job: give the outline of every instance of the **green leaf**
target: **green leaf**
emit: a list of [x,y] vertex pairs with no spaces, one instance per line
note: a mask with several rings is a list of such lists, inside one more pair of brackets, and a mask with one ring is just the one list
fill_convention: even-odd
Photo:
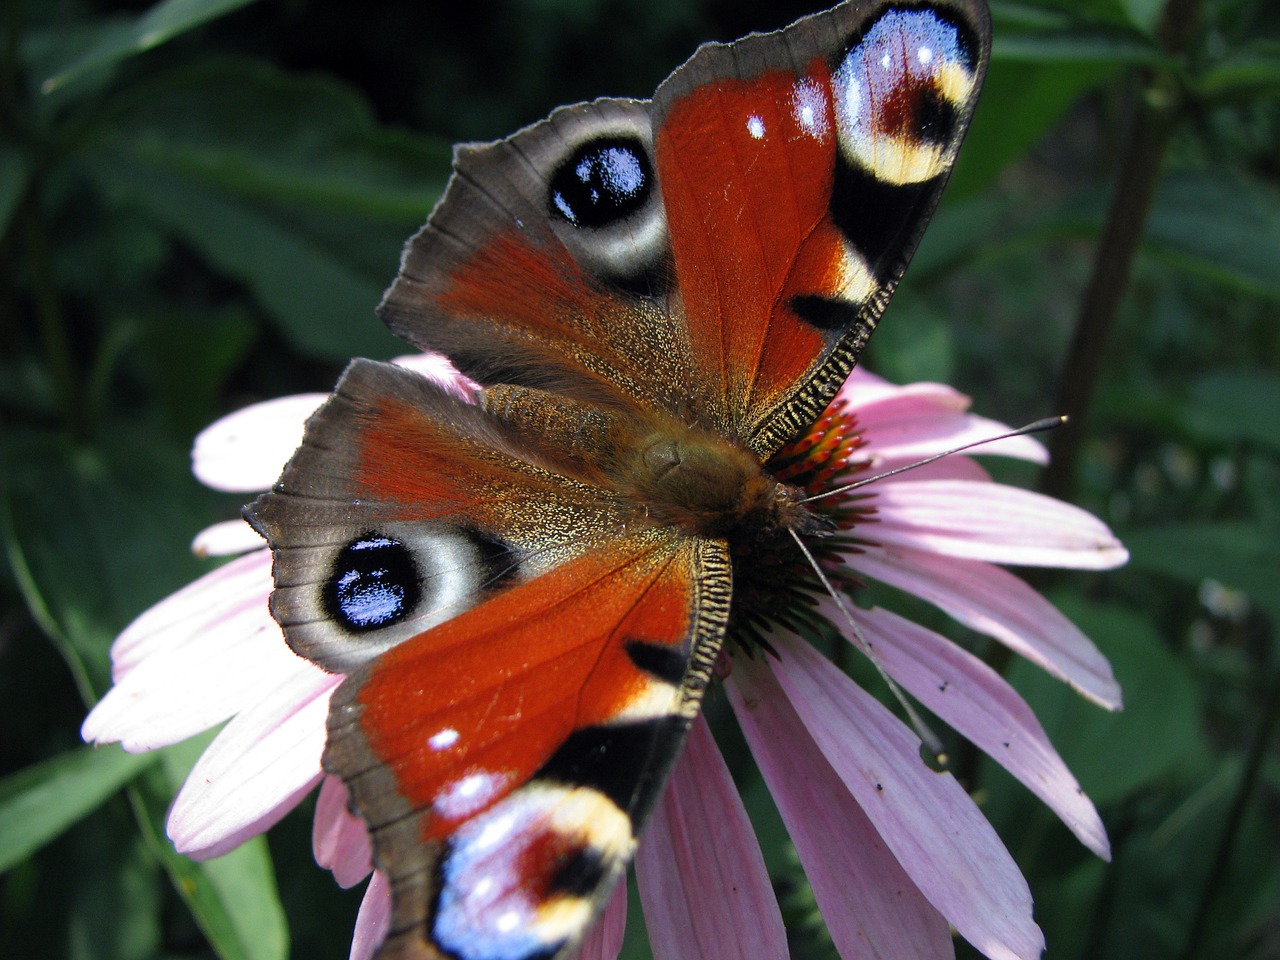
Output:
[[1110,661],[1123,691],[1124,711],[1112,714],[1104,712],[1027,663],[1019,660],[1010,672],[1010,680],[1024,693],[1063,757],[1090,797],[1101,804],[1117,801],[1160,779],[1172,777],[1203,761],[1210,751],[1198,724],[1198,695],[1192,672],[1167,648],[1147,618],[1121,607],[1089,605],[1072,596],[1055,597],[1056,604],[1094,640]]
[[1273,617],[1280,617],[1280,531],[1252,522],[1218,523],[1183,523],[1125,533],[1122,539],[1131,552],[1131,563],[1134,567],[1170,576],[1196,586],[1209,578],[1243,592],[1270,611]]
[[995,33],[992,43],[992,61],[1055,64],[1101,64],[1116,67],[1166,63],[1167,57],[1159,48],[1143,38],[1119,32],[1098,30],[1072,30],[1047,32],[1031,31]]
[[101,37],[88,51],[69,63],[55,70],[42,84],[42,92],[50,93],[86,73],[98,70],[156,47],[187,31],[246,6],[255,0],[163,0],[134,20],[111,24],[103,29]]
[[401,348],[372,312],[396,269],[404,239],[419,227],[448,176],[450,151],[443,142],[380,128],[364,103],[343,85],[313,77],[295,77],[256,63],[219,59],[174,71],[135,91],[114,119],[100,151],[86,159],[92,177],[122,211],[137,212],[204,258],[215,270],[242,283],[290,341],[309,356],[341,363],[353,355],[389,356]]
[[1165,0],[1120,0],[1119,4],[1133,25],[1148,36],[1154,36],[1162,14],[1166,5]]
[[197,862],[177,852],[166,836],[165,823],[169,806],[195,761],[212,740],[213,734],[206,734],[157,752],[164,760],[141,780],[133,799],[145,838],[220,960],[283,960],[288,954],[288,928],[280,902],[270,855],[265,838],[259,835],[229,853],[209,861]]
[[1210,173],[1188,173],[1170,177],[1162,186],[1153,205],[1146,243],[1146,251],[1184,267],[1194,269],[1222,282],[1271,299],[1280,299],[1280,201],[1280,193],[1257,182]]
[[1254,443],[1280,453],[1280,418],[1274,414],[1280,410],[1280,374],[1269,371],[1223,371],[1208,372],[1193,382],[1182,418],[1184,424],[1208,440],[1223,443]]
[[129,754],[115,745],[102,747],[83,747],[72,750],[0,780],[0,872],[9,869],[90,813],[158,758],[151,754]]
[[190,476],[188,450],[124,422],[114,422],[105,430],[109,439],[100,446],[75,444],[53,434],[13,432],[0,438],[0,460],[7,465],[0,479],[0,509],[7,549],[31,614],[75,670],[84,698],[90,702],[109,682],[109,646],[118,632],[149,605],[208,569],[191,555],[188,545],[194,533],[220,517],[210,508],[215,498]]
[[1044,137],[1074,103],[1088,91],[1106,82],[1115,73],[1116,65],[1099,60],[1084,60],[1068,63],[1041,64],[1006,59],[992,63],[972,124],[947,191],[948,203],[973,197],[984,189],[1008,166]]
[[1280,91],[1280,45],[1272,44],[1255,49],[1235,51],[1217,61],[1194,81],[1201,96],[1205,98],[1224,99],[1262,96],[1270,92]]

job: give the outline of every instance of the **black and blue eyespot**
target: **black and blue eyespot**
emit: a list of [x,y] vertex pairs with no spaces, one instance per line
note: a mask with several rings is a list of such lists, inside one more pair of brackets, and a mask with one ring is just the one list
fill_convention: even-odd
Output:
[[352,632],[365,632],[390,626],[401,621],[417,608],[421,597],[420,575],[410,551],[400,540],[367,532],[343,547],[336,556],[332,572],[323,592],[324,603],[328,614]]
[[576,227],[600,228],[625,219],[644,207],[652,191],[653,173],[646,149],[636,137],[612,136],[592,140],[578,147],[557,169],[551,179],[549,196],[551,213]]

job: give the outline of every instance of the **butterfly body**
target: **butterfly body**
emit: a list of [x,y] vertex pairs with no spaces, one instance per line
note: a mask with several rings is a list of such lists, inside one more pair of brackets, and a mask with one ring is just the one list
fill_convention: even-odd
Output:
[[275,551],[273,612],[295,652],[347,678],[333,696],[324,766],[345,782],[393,891],[392,926],[379,956],[495,960],[561,957],[574,945],[628,863],[734,625],[788,600],[768,566],[833,526],[789,480],[775,475],[774,455],[818,419],[850,371],[896,284],[946,179],[980,84],[988,50],[985,9],[975,0],[918,4],[846,3],[776,33],[705,46],[647,101],[605,100],[566,108],[501,142],[458,148],[453,179],[421,232],[411,240],[379,313],[397,334],[450,360],[476,387],[465,395],[388,364],[353,361],[273,491],[245,510]]

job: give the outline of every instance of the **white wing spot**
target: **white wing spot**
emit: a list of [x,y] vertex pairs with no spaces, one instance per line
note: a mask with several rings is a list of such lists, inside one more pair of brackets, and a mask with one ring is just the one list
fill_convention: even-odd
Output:
[[457,730],[450,728],[446,728],[439,731],[428,739],[428,743],[431,748],[435,750],[442,750],[451,746],[457,742],[460,736]]
[[763,119],[756,115],[748,117],[746,125],[749,135],[754,139],[758,140],[763,139],[766,131]]

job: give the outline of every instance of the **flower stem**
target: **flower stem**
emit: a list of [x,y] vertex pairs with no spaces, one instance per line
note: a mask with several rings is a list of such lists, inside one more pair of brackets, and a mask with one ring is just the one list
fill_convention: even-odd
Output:
[[1258,731],[1249,752],[1245,768],[1212,863],[1205,879],[1195,917],[1189,928],[1186,941],[1178,960],[1193,960],[1198,953],[1207,931],[1207,921],[1225,885],[1224,881],[1248,803],[1255,791],[1268,743],[1280,717],[1280,668],[1272,678]]
[[[1072,424],[1050,437],[1051,467],[1042,474],[1041,491],[1066,501],[1074,498],[1087,415],[1094,398],[1109,336],[1128,285],[1134,260],[1143,237],[1165,157],[1180,114],[1177,81],[1171,70],[1154,68],[1143,77],[1138,109],[1120,160],[1116,185],[1060,380],[1054,412],[1068,416]],[[1197,22],[1201,0],[1170,0],[1164,7],[1158,37],[1165,50],[1175,57],[1183,51]]]

